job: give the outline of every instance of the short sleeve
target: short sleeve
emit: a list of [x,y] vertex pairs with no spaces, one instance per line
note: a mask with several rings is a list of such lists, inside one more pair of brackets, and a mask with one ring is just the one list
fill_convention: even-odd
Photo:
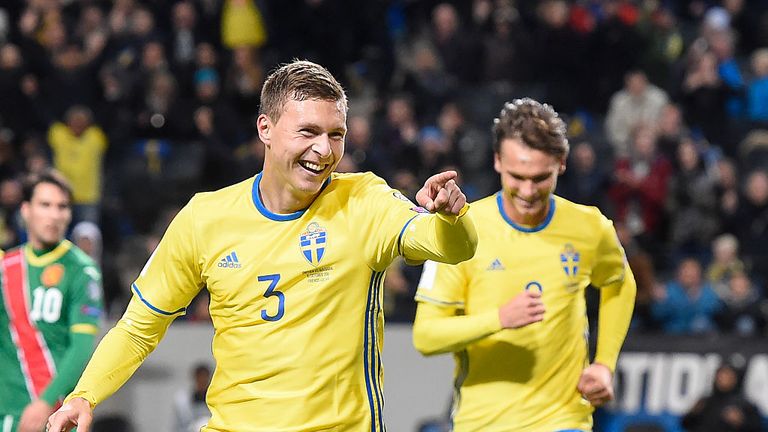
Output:
[[157,314],[169,316],[184,313],[188,305],[204,285],[202,278],[202,268],[199,257],[197,234],[194,221],[194,197],[178,214],[171,223],[159,244],[145,265],[137,279],[132,286],[132,291],[144,305]]

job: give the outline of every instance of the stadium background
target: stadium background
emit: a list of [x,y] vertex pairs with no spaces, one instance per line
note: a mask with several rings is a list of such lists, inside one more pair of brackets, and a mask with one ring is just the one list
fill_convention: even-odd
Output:
[[[768,258],[768,9],[766,1],[484,0],[439,2],[430,0],[144,0],[4,0],[0,7],[0,245],[4,250],[25,240],[18,212],[21,177],[51,165],[63,171],[75,186],[75,223],[86,222],[77,233],[92,249],[104,269],[108,319],[118,318],[127,301],[131,283],[175,212],[196,191],[213,189],[258,173],[264,152],[253,129],[262,78],[278,63],[301,57],[326,65],[343,83],[350,96],[349,135],[341,171],[372,170],[412,198],[426,175],[451,166],[461,173],[462,186],[471,200],[493,192],[500,186],[491,165],[490,124],[504,101],[527,95],[552,104],[568,122],[572,148],[568,172],[561,178],[557,193],[581,203],[595,205],[614,220],[638,281],[637,309],[628,341],[633,353],[651,353],[644,361],[630,355],[625,372],[643,377],[642,394],[652,394],[653,368],[681,371],[677,404],[616,405],[634,417],[673,430],[677,416],[710,386],[715,363],[742,352],[747,374],[746,388],[767,388],[768,363],[761,340],[766,335]],[[412,367],[388,364],[388,415],[417,419],[444,416],[450,395],[450,358],[422,362],[415,356]],[[420,269],[395,264],[386,279],[387,333],[407,332],[414,312],[412,297]],[[158,390],[130,396],[130,386],[112,405],[141,431],[142,416],[171,425],[171,405]],[[443,411],[399,413],[398,402],[405,399],[394,379],[431,366],[448,374],[407,393],[419,396],[426,388]],[[150,360],[140,373],[166,388],[183,389],[190,380],[186,364]],[[187,316],[173,325],[175,331],[210,332],[204,293],[194,301]],[[409,358],[407,338],[392,337],[386,342],[391,358]],[[624,428],[607,416],[600,417],[597,430]],[[170,333],[159,349],[183,352]],[[752,395],[764,415],[768,415],[768,403]],[[590,313],[594,316],[596,301],[589,295]],[[669,312],[670,297],[680,302]],[[144,396],[147,408],[136,408]]]

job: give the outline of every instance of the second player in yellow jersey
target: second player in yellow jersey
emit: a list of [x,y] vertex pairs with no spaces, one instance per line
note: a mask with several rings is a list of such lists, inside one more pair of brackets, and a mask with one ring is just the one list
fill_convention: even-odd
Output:
[[[578,205],[552,194],[559,174],[563,172],[567,147],[564,125],[551,108],[527,98],[508,104],[497,122],[496,169],[501,175],[502,191],[474,203],[469,211],[478,227],[478,250],[473,258],[454,266],[427,262],[415,297],[419,302],[414,330],[415,347],[425,354],[452,352],[456,360],[453,423],[455,432],[477,431],[490,432],[513,431],[527,432],[590,431],[593,407],[612,398],[611,377],[631,316],[636,286],[611,222],[595,208]],[[588,329],[584,291],[590,284],[602,290],[596,359],[590,366],[588,355]]]

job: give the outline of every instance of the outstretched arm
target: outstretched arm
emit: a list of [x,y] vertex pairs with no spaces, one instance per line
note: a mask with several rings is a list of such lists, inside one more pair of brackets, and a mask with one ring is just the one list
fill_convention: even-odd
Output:
[[[68,430],[73,427],[78,426],[77,432],[87,431],[90,423],[91,409],[115,392],[125,383],[157,345],[164,335],[176,315],[167,316],[153,312],[134,295],[124,315],[114,328],[107,333],[98,346],[74,390],[65,400],[65,404],[49,418],[50,431]],[[79,424],[86,418],[88,425]]]
[[466,202],[466,197],[455,182],[457,175],[456,171],[446,171],[429,178],[416,196],[418,204],[435,214],[429,217],[417,217],[404,228],[401,244],[401,251],[407,262],[414,263],[430,260],[454,264],[469,259],[474,255],[477,245],[477,234],[473,222],[466,214],[469,207]]

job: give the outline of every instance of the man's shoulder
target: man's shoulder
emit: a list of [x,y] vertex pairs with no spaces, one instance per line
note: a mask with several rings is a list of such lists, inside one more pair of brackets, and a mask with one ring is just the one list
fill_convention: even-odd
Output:
[[382,178],[371,172],[360,172],[356,173],[333,173],[327,188],[326,193],[341,194],[350,197],[358,197],[365,196],[377,187],[388,187],[386,181]]
[[61,258],[62,263],[68,267],[81,268],[79,269],[92,268],[99,272],[97,262],[84,251],[71,242],[68,251]]
[[217,210],[216,213],[225,213],[221,210],[226,210],[232,206],[241,205],[244,203],[251,202],[253,198],[253,192],[254,178],[252,177],[234,184],[212,191],[197,192],[191,199],[186,206],[192,207],[196,213],[201,212],[206,212],[209,210]]
[[347,173],[332,173],[331,183],[337,186],[354,188],[377,184],[386,184],[385,180],[377,175],[369,171],[365,172]]
[[568,217],[568,219],[573,219],[573,222],[586,222],[601,223],[607,219],[597,207],[588,205],[579,204],[557,195],[553,195],[555,202],[557,212],[560,212]]

